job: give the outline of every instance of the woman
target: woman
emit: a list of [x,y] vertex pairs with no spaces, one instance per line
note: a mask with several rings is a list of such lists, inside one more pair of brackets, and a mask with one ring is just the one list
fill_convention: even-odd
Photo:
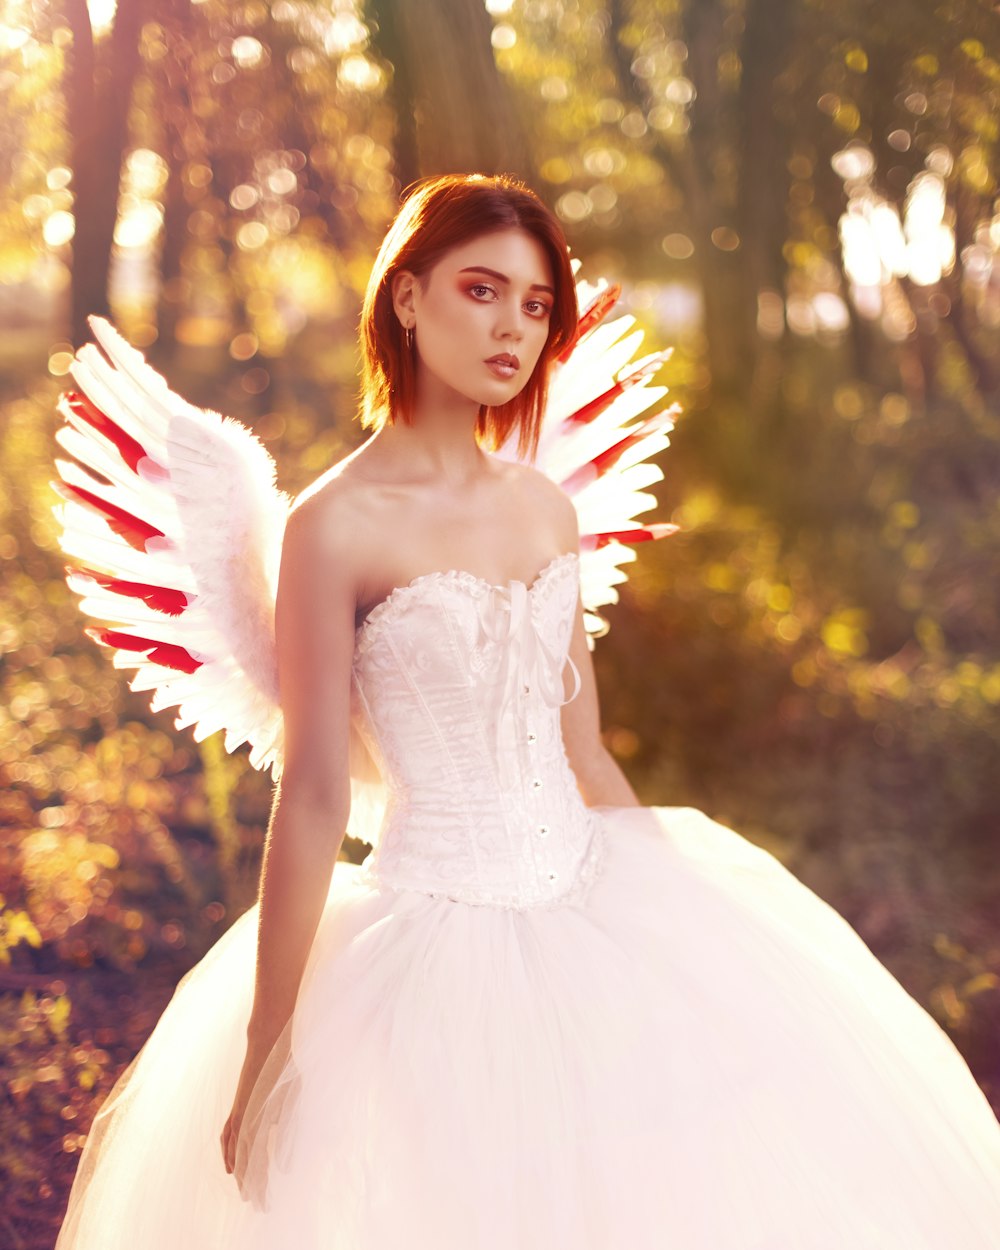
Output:
[[[511,179],[474,176],[427,179],[407,199],[379,251],[362,314],[363,420],[375,434],[298,499],[284,535],[276,612],[285,765],[267,836],[259,900],[188,975],[93,1126],[57,1247],[264,1247],[449,1250],[666,1250],[988,1250],[1000,1229],[1000,1125],[953,1044],[836,913],[764,851],[692,808],[643,807],[600,741],[598,704],[580,602],[575,507],[541,472],[490,455],[513,430],[531,448],[551,362],[576,323],[572,275],[559,223],[531,192]],[[388,803],[375,850],[360,868],[336,861],[351,812],[351,733],[360,733],[387,784]]]

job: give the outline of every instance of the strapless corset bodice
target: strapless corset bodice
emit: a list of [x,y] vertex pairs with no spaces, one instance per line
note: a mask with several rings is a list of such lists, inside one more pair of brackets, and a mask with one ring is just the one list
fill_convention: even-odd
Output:
[[393,591],[362,623],[356,635],[352,688],[354,722],[384,778],[389,793],[385,814],[363,871],[380,885],[444,895],[462,901],[520,907],[567,900],[582,893],[596,872],[601,853],[599,821],[583,802],[563,746],[559,708],[579,691],[579,675],[567,652],[578,602],[579,560],[571,551],[552,559],[529,586],[516,580],[499,587],[465,571],[452,570],[424,575]]

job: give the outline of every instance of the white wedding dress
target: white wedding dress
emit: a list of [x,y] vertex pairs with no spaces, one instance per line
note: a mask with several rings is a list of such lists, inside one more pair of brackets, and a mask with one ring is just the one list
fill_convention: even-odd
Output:
[[257,905],[245,913],[181,982],[148,1041],[100,1111],[83,1155],[56,1250],[996,1250],[1000,1243],[1000,1125],[951,1039],[878,961],[849,924],[763,850],[691,807],[585,807],[563,750],[559,706],[576,691],[566,652],[578,603],[579,557],[570,552],[554,558],[531,584],[496,585],[454,569],[418,577],[375,608],[357,631],[354,671],[355,723],[386,779],[389,801],[364,865],[337,863],[290,1027],[244,1126],[240,1186],[224,1168],[219,1138],[237,1087],[254,984]]

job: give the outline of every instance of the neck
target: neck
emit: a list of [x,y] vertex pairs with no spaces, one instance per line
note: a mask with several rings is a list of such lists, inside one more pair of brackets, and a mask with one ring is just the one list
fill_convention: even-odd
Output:
[[400,419],[378,431],[369,442],[370,452],[376,456],[380,472],[390,479],[409,481],[431,479],[453,486],[462,486],[483,474],[487,455],[476,441],[475,430],[479,409],[479,404],[425,376],[418,376],[411,425]]

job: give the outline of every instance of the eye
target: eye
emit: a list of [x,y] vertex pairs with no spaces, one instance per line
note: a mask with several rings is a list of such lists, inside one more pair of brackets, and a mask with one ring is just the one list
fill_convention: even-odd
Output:
[[535,299],[528,301],[528,305],[535,305],[538,311],[535,315],[540,317],[549,315],[551,312],[551,306],[544,301]]
[[476,283],[471,285],[468,289],[471,293],[478,291],[494,291],[494,288],[490,284],[484,283]]

